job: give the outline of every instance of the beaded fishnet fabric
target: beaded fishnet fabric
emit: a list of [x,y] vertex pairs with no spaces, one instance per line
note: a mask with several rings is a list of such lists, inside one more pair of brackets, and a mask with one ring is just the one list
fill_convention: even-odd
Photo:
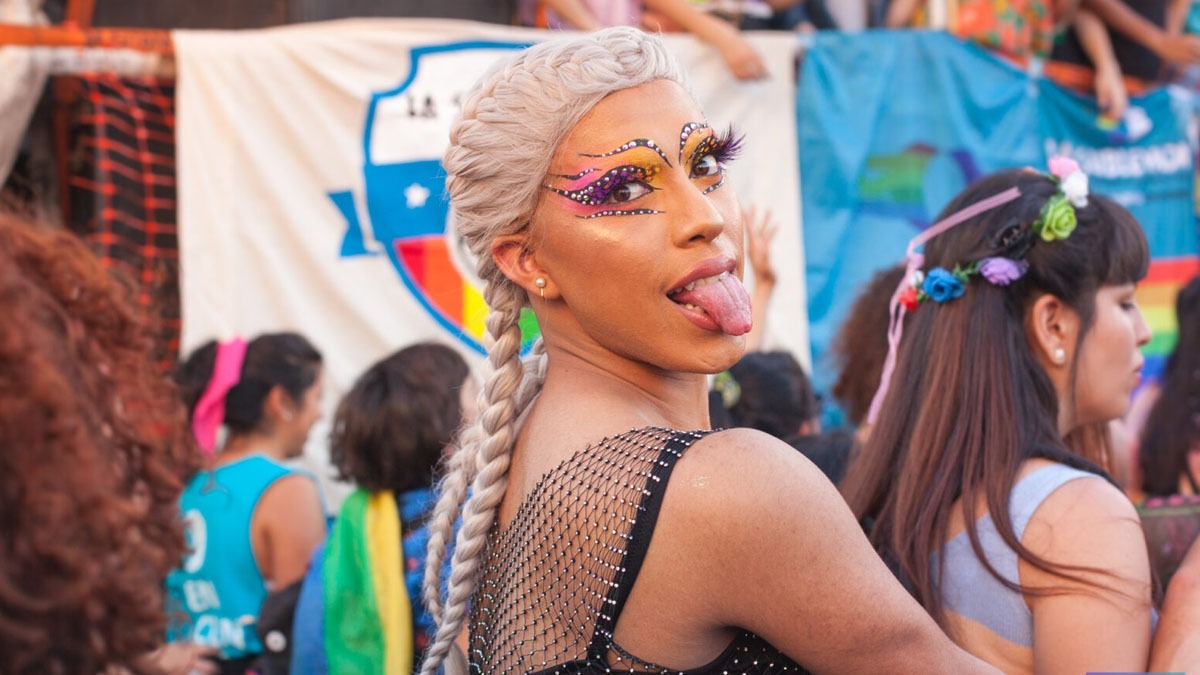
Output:
[[[494,526],[486,544],[481,582],[472,600],[468,657],[472,674],[521,673],[681,673],[634,656],[613,641],[614,628],[646,553],[670,473],[687,448],[709,431],[686,432],[650,427],[607,438],[568,459],[541,479],[519,508],[512,522],[502,528]],[[714,662],[686,673],[804,673],[803,669],[753,633],[742,632]]]

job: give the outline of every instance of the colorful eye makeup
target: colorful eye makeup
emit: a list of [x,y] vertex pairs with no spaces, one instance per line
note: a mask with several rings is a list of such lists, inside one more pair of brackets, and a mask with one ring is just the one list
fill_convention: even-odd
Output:
[[628,210],[607,210],[588,215],[578,216],[577,217],[584,219],[621,215],[654,215],[664,213],[661,211],[650,209],[630,209]]
[[573,181],[581,178],[597,171],[599,169],[593,168],[589,168],[573,175],[567,175],[557,174],[553,177],[561,178]]
[[[628,159],[622,156],[623,164],[604,170],[599,167],[587,167],[574,174],[551,174],[551,178],[576,184],[602,171],[598,177],[583,185],[558,187],[548,184],[542,187],[575,202],[576,217],[583,219],[627,215],[650,215],[664,213],[659,210],[648,208],[623,209],[614,207],[630,204],[660,189],[653,184],[661,172],[674,166],[659,145],[649,139],[633,139],[610,151],[598,154],[580,153],[581,157],[604,159],[630,152]],[[723,185],[724,177],[723,163],[734,158],[740,148],[741,138],[734,136],[732,129],[720,136],[715,135],[707,124],[694,122],[683,125],[680,134],[679,163],[687,169],[689,179],[712,183],[703,187],[703,193],[708,194]],[[652,151],[658,156],[651,159],[646,150]],[[641,155],[644,161],[639,161],[634,155]]]
[[[630,201],[640,195],[629,194],[631,185],[648,181],[658,172],[656,167],[647,168],[634,165],[623,165],[610,170],[593,182],[577,190],[565,190],[549,186],[544,187],[554,192],[585,206],[593,206]],[[562,176],[568,179],[577,179],[592,172],[588,170],[574,177]],[[655,189],[647,186],[647,190]]]
[[[632,202],[658,189],[650,183],[662,171],[664,163],[667,168],[673,166],[667,156],[654,141],[647,139],[633,139],[608,152],[598,154],[580,153],[582,157],[601,159],[631,153],[627,163],[609,169],[588,184],[573,189],[544,184],[544,188],[569,199],[583,207],[585,212],[575,217],[586,219],[618,215],[648,215],[662,212],[652,209],[607,209],[591,212],[594,208],[606,206],[610,207]],[[551,177],[571,182],[577,182],[599,171],[597,167],[589,167],[575,174],[558,174]],[[644,154],[647,150],[653,151],[658,157],[649,161],[637,162],[633,155]]]
[[[688,167],[691,178],[716,178],[717,180],[702,191],[707,195],[724,185],[724,165],[739,156],[744,136],[738,135],[731,126],[723,134],[715,135],[707,124],[692,122],[683,126],[680,133],[680,164]],[[685,156],[691,160],[685,161]]]
[[710,129],[709,124],[695,122],[691,122],[684,125],[680,133],[679,161],[682,163],[684,153],[689,141],[694,134],[702,130]]

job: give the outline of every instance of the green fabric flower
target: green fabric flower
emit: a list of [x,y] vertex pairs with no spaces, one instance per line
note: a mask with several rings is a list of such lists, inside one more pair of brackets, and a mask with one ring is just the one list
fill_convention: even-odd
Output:
[[1036,230],[1044,241],[1049,242],[1057,240],[1064,240],[1069,237],[1076,227],[1077,223],[1076,214],[1074,208],[1064,195],[1060,193],[1051,197],[1043,207],[1038,221],[1035,225]]

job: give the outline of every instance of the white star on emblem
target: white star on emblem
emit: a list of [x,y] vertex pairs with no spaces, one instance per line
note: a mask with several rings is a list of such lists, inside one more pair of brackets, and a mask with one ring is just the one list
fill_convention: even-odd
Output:
[[404,194],[407,200],[407,208],[419,208],[423,207],[430,194],[429,190],[423,186],[417,183],[413,183],[409,187],[405,189]]

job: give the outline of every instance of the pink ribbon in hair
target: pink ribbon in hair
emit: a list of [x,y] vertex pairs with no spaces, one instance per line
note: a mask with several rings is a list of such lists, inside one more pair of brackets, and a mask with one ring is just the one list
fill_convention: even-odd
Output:
[[924,265],[924,255],[915,250],[934,237],[973,217],[1014,200],[1021,195],[1019,188],[1013,187],[986,199],[975,203],[951,215],[926,229],[910,240],[906,250],[906,271],[891,299],[889,307],[888,352],[884,365],[879,386],[872,400],[866,421],[870,424],[874,424],[887,394],[895,368],[899,344],[903,331],[903,322],[906,310],[900,300],[901,295],[910,284],[915,271]]
[[216,356],[212,375],[193,412],[192,427],[193,433],[202,450],[210,456],[215,450],[217,434],[223,422],[225,410],[226,396],[229,390],[239,382],[248,342],[240,338],[235,338],[230,341],[218,344]]

